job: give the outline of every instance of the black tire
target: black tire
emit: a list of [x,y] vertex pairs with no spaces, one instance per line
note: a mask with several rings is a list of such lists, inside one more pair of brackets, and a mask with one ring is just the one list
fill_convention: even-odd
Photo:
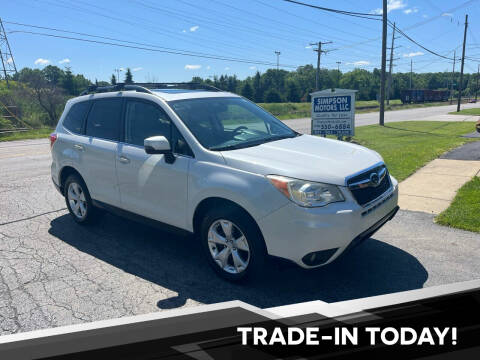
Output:
[[[103,211],[93,205],[88,189],[85,183],[81,177],[75,174],[71,174],[73,175],[69,175],[65,182],[64,187],[64,194],[66,205],[68,209],[70,214],[76,223],[83,225],[92,224],[97,222],[103,214]],[[84,207],[86,211],[85,215],[81,217],[76,214],[72,208],[69,199],[68,193],[69,189],[72,184],[76,184],[80,189],[84,196]]]
[[[260,277],[264,270],[266,254],[266,247],[262,236],[258,228],[250,216],[240,209],[233,206],[222,207],[211,209],[205,214],[201,223],[199,235],[202,247],[208,262],[214,271],[222,278],[232,282],[239,282]],[[208,234],[211,226],[220,219],[232,222],[244,235],[248,244],[249,250],[249,259],[248,264],[244,270],[238,273],[230,273],[223,269],[214,259],[209,247]],[[231,263],[233,260],[229,254]]]

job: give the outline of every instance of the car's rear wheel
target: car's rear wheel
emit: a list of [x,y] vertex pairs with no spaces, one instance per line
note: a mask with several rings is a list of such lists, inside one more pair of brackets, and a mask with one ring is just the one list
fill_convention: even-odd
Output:
[[94,206],[87,188],[83,180],[79,176],[72,174],[67,179],[64,186],[64,193],[66,204],[70,214],[77,223],[84,224],[92,223],[99,218],[100,212]]
[[263,266],[266,252],[263,239],[258,229],[251,219],[242,211],[238,209],[227,207],[228,208],[213,209],[206,214],[202,222],[200,238],[208,261],[215,272],[225,279],[232,281],[239,281],[260,274]]

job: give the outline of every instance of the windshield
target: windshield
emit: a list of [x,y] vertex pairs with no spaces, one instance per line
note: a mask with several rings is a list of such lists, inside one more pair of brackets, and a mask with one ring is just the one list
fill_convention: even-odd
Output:
[[229,150],[258,145],[267,142],[297,136],[297,133],[292,130],[266,111],[249,101],[242,98],[231,97],[225,98],[212,97],[208,98],[200,98],[171,101],[169,104],[201,144],[206,148],[212,150]]

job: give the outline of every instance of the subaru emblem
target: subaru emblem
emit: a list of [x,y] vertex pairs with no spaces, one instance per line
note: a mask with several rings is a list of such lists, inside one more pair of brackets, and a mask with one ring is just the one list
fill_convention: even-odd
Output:
[[375,172],[370,175],[370,182],[373,186],[377,186],[379,183],[380,179],[378,173]]

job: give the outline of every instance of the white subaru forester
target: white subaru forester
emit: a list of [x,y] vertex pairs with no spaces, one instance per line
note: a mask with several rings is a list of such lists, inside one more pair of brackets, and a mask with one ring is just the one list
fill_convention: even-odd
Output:
[[195,234],[204,248],[206,257],[214,270],[224,278],[233,281],[261,272],[266,255],[287,259],[307,269],[330,263],[347,249],[366,239],[394,216],[398,209],[398,183],[389,173],[380,155],[374,151],[350,143],[297,133],[273,116],[245,98],[213,88],[188,84],[181,85],[164,84],[150,85],[120,85],[100,88],[92,86],[81,96],[68,101],[55,131],[51,136],[53,182],[65,198],[68,210],[78,224],[92,223],[104,210],[161,225],[168,229]]

